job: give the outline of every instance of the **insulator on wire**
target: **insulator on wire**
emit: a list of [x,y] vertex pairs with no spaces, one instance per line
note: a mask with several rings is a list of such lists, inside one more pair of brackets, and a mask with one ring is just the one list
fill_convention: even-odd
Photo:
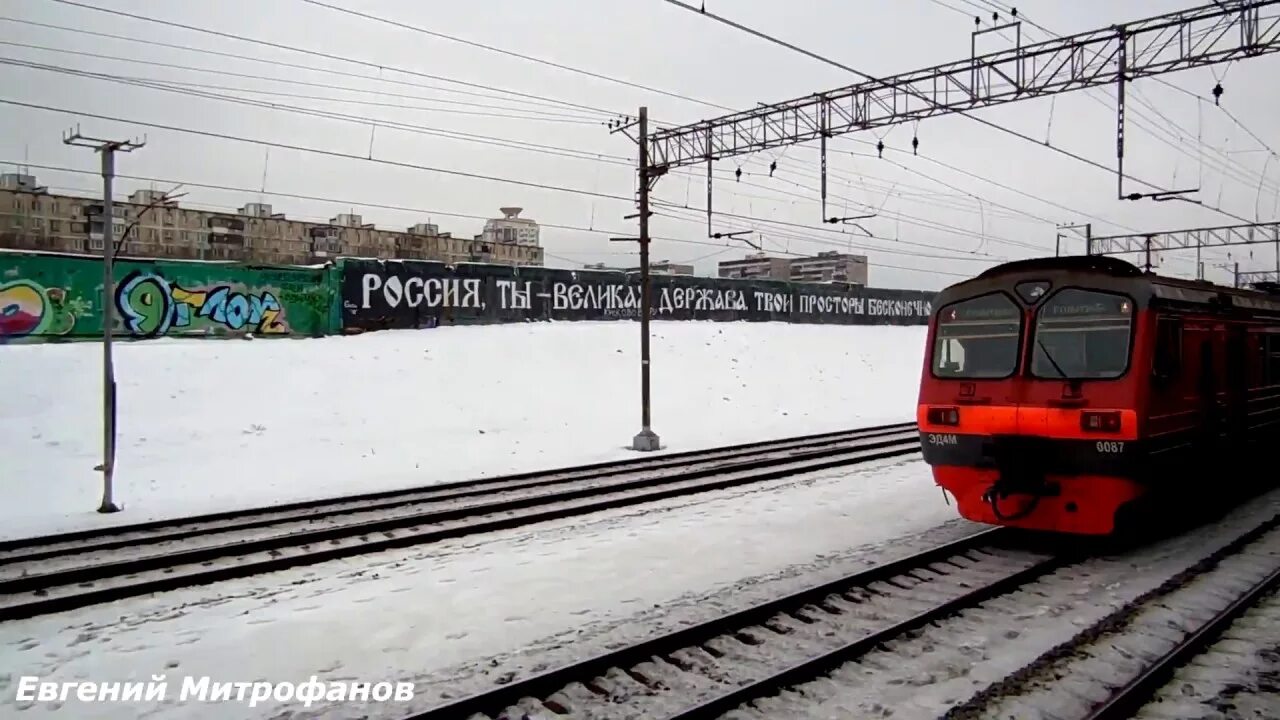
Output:
[[1215,105],[1219,105],[1220,98],[1224,91],[1219,81],[1213,88],[1212,93],[1215,98]]
[[769,176],[772,177],[775,170],[777,166],[777,162],[773,161],[770,165],[769,172]]
[[884,145],[883,141],[881,139],[877,144],[878,157],[883,158]]
[[736,169],[735,173],[735,177],[736,181],[740,182],[741,174],[742,176],[742,171],[740,167]]
[[975,26],[980,26],[981,24],[981,17],[979,16],[975,16],[974,21],[975,19]]
[[919,143],[918,137],[913,137],[912,143],[913,151],[913,155],[918,155],[917,151]]

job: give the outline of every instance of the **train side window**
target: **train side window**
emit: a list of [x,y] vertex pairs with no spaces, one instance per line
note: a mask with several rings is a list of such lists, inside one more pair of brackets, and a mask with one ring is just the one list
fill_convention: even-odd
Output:
[[1264,383],[1268,385],[1280,385],[1280,333],[1263,336],[1264,360]]
[[1182,368],[1183,340],[1182,324],[1177,318],[1167,317],[1160,317],[1157,321],[1155,353],[1153,363],[1153,374],[1155,378],[1162,380],[1170,380],[1177,377]]

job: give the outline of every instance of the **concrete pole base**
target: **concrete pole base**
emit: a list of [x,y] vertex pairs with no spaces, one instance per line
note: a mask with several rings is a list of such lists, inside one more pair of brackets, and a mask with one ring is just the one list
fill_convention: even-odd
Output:
[[632,450],[643,451],[654,451],[660,449],[660,440],[658,435],[651,430],[647,429],[642,431],[633,438]]

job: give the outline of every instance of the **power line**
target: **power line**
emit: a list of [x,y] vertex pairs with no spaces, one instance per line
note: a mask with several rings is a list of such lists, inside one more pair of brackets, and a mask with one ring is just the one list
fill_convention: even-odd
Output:
[[[1132,114],[1148,122],[1150,126],[1134,121],[1135,125],[1148,132],[1154,138],[1187,156],[1203,161],[1206,149],[1222,158],[1211,162],[1226,176],[1228,167],[1238,169],[1233,179],[1250,187],[1255,185],[1252,179],[1254,172],[1214,146],[1200,142],[1198,157],[1194,157],[1184,148],[1181,136],[1170,130],[1168,125],[1187,136],[1194,135],[1188,129],[1170,119],[1151,102],[1146,100],[1137,89],[1132,88],[1137,104],[1156,114],[1166,125],[1161,125],[1144,117],[1134,109],[1129,110]],[[1208,103],[1205,99],[1161,77],[1152,77],[1155,82],[1187,95],[1202,103]],[[1009,12],[992,0],[981,0],[982,6],[972,0],[962,0],[982,12],[989,10]],[[1103,100],[1094,89],[1086,89],[1085,95],[1113,112],[1118,112],[1113,100]],[[1062,36],[1031,20],[1024,14],[1018,14],[1017,19],[1043,32],[1052,39]],[[1158,133],[1168,133],[1178,142],[1176,146],[1161,137]],[[1236,120],[1237,125],[1253,136],[1253,132]],[[1267,147],[1255,134],[1254,139]]]
[[375,63],[325,52],[307,49],[177,22],[97,6],[72,0],[50,0],[58,3],[104,13],[187,30],[293,52],[300,53],[383,70],[391,70],[398,72],[521,97],[552,102],[574,108],[611,115],[619,115],[620,113],[529,93],[470,82],[399,67]]
[[389,160],[291,144],[182,127],[67,109],[32,103],[27,103],[0,97],[0,104],[9,105],[129,124],[182,133],[310,153],[321,155],[470,178],[486,180],[535,188],[627,202],[633,202],[632,198],[586,190],[493,176]]
[[[4,21],[54,29],[90,36],[120,40],[143,45],[174,49],[188,52],[295,69],[396,85],[434,90],[462,95],[485,98],[494,98],[493,94],[391,78],[367,75],[278,60],[187,46],[148,39],[34,21],[4,16],[0,16],[0,21]],[[43,50],[166,67],[209,73],[306,85],[316,85],[304,81],[284,79],[252,74],[247,74],[133,58],[127,58],[45,46],[0,41],[4,44]],[[558,101],[546,102],[508,97],[507,101],[537,107],[563,108],[564,103]],[[441,102],[460,104],[471,104],[442,98],[421,98]],[[390,95],[395,93],[348,88],[342,88],[354,92],[373,92]],[[595,115],[607,117],[615,114],[602,110],[592,111]],[[500,106],[478,105],[500,109],[519,110],[524,109]]]
[[[870,82],[897,87],[885,81],[818,54],[713,13],[698,9],[680,0],[665,0],[666,2],[699,15],[716,21],[824,63],[828,64],[864,78]],[[1027,141],[1039,146],[1046,147],[1059,153],[1111,173],[1116,171],[1092,160],[1058,147],[1038,141],[1024,134],[970,114],[965,110],[955,109],[951,112]],[[1163,192],[1169,192],[1157,185],[1123,173],[1118,173],[1122,177]],[[1246,222],[1248,220],[1210,205],[1201,203],[1203,207]],[[926,102],[934,103],[925,96]],[[70,0],[56,0],[60,2],[65,2]]]
[[306,3],[408,30],[525,60],[581,75],[622,85],[728,111],[735,111],[732,108],[649,86],[575,67],[460,38],[395,20],[337,6],[318,0],[300,0]]
[[[113,11],[106,10],[102,8],[97,8],[93,6],[88,6],[80,3],[66,2],[64,3],[78,6],[82,7],[86,7],[90,9],[96,9],[100,10],[104,12],[109,12],[117,14],[120,14]],[[124,13],[125,16],[134,17],[141,19],[150,21],[166,23],[168,21],[163,21],[155,20],[151,18],[147,18],[135,16],[127,13]],[[205,29],[197,28],[192,28],[189,26],[179,24],[175,25],[189,29],[195,29],[201,31]],[[239,38],[251,42],[259,42],[254,40],[245,38]],[[217,34],[228,35],[224,33],[218,33],[215,31],[209,31]],[[288,48],[290,49],[297,50],[303,52],[310,52],[306,51],[299,50],[295,48]],[[936,225],[923,225],[929,227],[936,227]],[[705,101],[698,101],[700,102],[704,102],[704,104],[709,104],[714,105],[714,103],[705,103]],[[910,215],[902,214],[903,217],[911,217]],[[266,44],[274,46],[277,44],[271,43]],[[301,109],[309,112],[311,111],[308,109]],[[65,0],[58,0],[59,2],[63,2]],[[352,61],[355,62],[364,62],[362,61]],[[241,36],[233,36],[238,38]],[[244,99],[237,99],[242,101]],[[245,91],[248,92],[254,92],[252,91]],[[346,57],[341,59],[347,59]],[[383,123],[386,124],[391,125],[388,123]],[[371,78],[365,78],[368,79],[373,79]],[[928,177],[927,175],[924,177]]]
[[[245,104],[275,110],[293,112],[300,114],[334,118],[360,124],[375,123],[387,127],[475,142],[484,142],[489,145],[500,144],[508,139],[489,136],[481,136],[465,133],[456,133],[380,119],[318,111],[308,108],[255,101],[209,93],[204,93],[176,88],[170,88],[143,82],[134,82],[97,73],[92,73],[30,63],[19,62],[20,66],[65,72],[72,74],[109,80],[185,94]],[[528,146],[533,150],[577,159],[601,161],[603,156],[591,157],[583,157],[567,154],[573,152],[580,152],[564,148],[515,142]],[[898,213],[899,218],[905,218],[908,223],[932,229],[944,229],[962,234],[978,236],[974,233],[954,228],[945,228],[934,222],[920,219],[905,213]],[[992,236],[996,241],[1008,244],[1032,247],[1026,244]],[[917,244],[923,247],[932,247],[919,243],[907,243]],[[890,240],[872,235],[875,239]],[[4,59],[0,59],[0,63],[11,62]],[[617,158],[622,161],[630,162],[624,158]],[[527,149],[511,145],[504,146]]]
[[[48,27],[55,27],[59,29],[75,32],[82,32],[93,35],[100,35],[115,38],[128,40],[134,42],[141,42],[161,45],[167,47],[171,47],[188,50],[196,52],[213,52],[214,54],[225,55],[239,58],[240,56],[233,55],[229,53],[216,53],[216,51],[206,51],[196,48],[188,48],[181,46],[173,45],[165,43],[153,43],[153,41],[147,41],[136,38],[131,38],[127,36],[122,36],[104,33],[100,33],[61,26],[54,26],[42,23],[33,23]],[[309,66],[293,65],[292,66],[310,70],[315,70],[319,72],[338,72],[320,69]],[[276,62],[264,60],[257,58],[243,58],[259,62]],[[212,71],[202,68],[189,68],[197,71],[214,72],[219,71]],[[357,75],[346,73],[364,79],[374,79],[367,76]],[[714,103],[699,100],[704,104],[720,107]],[[270,79],[277,82],[292,82],[281,79],[271,78]],[[396,82],[382,78],[376,78],[380,81],[391,82]],[[446,89],[450,92],[466,92],[453,89]],[[131,59],[117,58],[121,60],[137,62]],[[61,51],[63,50],[57,49],[43,48],[55,51]],[[29,22],[31,21],[13,20],[16,22]],[[360,91],[353,88],[344,88],[355,91]],[[250,91],[246,90],[246,92],[265,92],[263,91]],[[343,102],[345,100],[339,100],[335,99],[335,101]],[[62,51],[69,52],[75,53],[76,51]],[[167,65],[162,63],[156,63],[160,65]],[[370,91],[362,91],[363,92],[372,92]],[[925,177],[929,176],[921,174]]]
[[[811,239],[816,244],[824,244],[830,246],[842,246],[855,247],[869,251],[874,251],[933,259],[960,260],[972,261],[976,259],[965,255],[977,255],[976,251],[961,255],[937,255],[913,251],[895,250],[877,247],[871,247],[849,243],[823,242],[816,239]],[[715,214],[731,218],[783,227],[798,228],[810,232],[816,231],[846,235],[851,238],[856,236],[824,228],[816,228],[798,223],[727,212],[718,212]],[[687,211],[695,213],[705,213],[705,209],[684,206],[655,199],[654,205],[676,210]],[[928,245],[881,237],[869,234],[865,237],[878,240],[938,249],[936,245]],[[701,218],[686,220],[690,222],[701,222]],[[961,253],[966,251],[955,250],[954,252]]]
[[[258,103],[254,101],[242,101],[247,104],[256,105],[278,110],[286,110],[303,114],[317,115],[324,117],[333,117],[363,124],[373,121],[374,119],[313,111],[303,108],[284,106],[280,106],[272,104]],[[918,219],[913,216],[903,213],[899,213],[900,218],[908,218],[906,222],[928,228],[933,229],[942,229],[969,235],[977,235],[968,231],[964,231],[953,228],[945,228],[934,222]],[[443,134],[438,131],[427,129],[423,129],[419,126],[414,126],[382,120],[375,121],[389,127],[396,127],[402,129],[408,129],[435,135]],[[229,100],[235,102],[240,100],[214,94],[196,93],[179,89],[163,88],[158,88],[186,94],[193,94],[200,96],[210,97],[217,99]],[[333,154],[327,151],[320,151],[314,148],[299,148],[272,143],[265,143],[272,145],[315,152],[325,152],[325,154]],[[264,143],[267,141],[260,141],[244,138],[226,136],[221,134],[213,133],[217,137],[226,137],[243,141]],[[348,155],[342,155],[345,157],[369,161],[382,162],[373,158]],[[1007,244],[1029,246],[1024,243],[1020,243],[1000,238],[993,238],[1000,242],[1003,242]],[[570,191],[582,192],[574,189],[562,188],[542,185],[540,187]],[[906,241],[895,240],[900,243],[918,245],[922,247],[934,247],[920,243],[907,243]],[[192,131],[188,129],[176,128],[180,131],[188,132],[196,132],[199,134],[211,134],[200,131]],[[761,222],[781,223],[784,221],[778,221],[760,219]],[[605,197],[610,197],[614,199],[626,199],[615,196],[598,195],[596,196]],[[889,241],[889,238],[883,238],[872,235],[868,235],[876,239]],[[443,172],[457,172],[455,171],[446,171],[436,168],[422,168],[437,170]],[[514,181],[506,179],[498,179],[507,182],[517,182],[523,184],[522,181]],[[89,73],[82,73],[87,75],[97,77],[99,74]],[[478,141],[473,138],[459,138],[465,140]],[[885,250],[885,252],[897,253],[898,251]],[[163,126],[158,126],[167,129],[176,129]],[[479,176],[488,179],[497,179],[484,176]],[[824,228],[817,228],[820,230],[830,232]],[[595,158],[577,158],[582,159],[592,160]],[[920,254],[916,254],[922,257],[927,257],[926,255]],[[800,227],[805,227],[799,225],[791,224]],[[146,87],[152,87],[148,85],[142,85]],[[564,155],[568,157],[575,157],[573,156]]]
[[[4,64],[94,79],[262,108],[310,116],[334,119],[364,126],[372,125],[469,142],[477,142],[488,145],[541,152],[567,158],[607,162],[630,166],[633,162],[628,158],[489,135],[462,132],[373,117],[344,114],[296,105],[270,102],[170,86],[168,82],[143,78],[132,78],[0,57],[0,64]],[[315,99],[345,102],[329,98],[310,96]],[[244,90],[248,92],[262,92],[276,94],[270,91]],[[287,96],[298,97],[294,94],[282,93]]]

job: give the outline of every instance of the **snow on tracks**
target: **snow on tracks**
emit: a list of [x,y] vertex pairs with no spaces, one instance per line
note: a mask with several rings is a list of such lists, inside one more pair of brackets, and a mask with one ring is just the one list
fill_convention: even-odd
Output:
[[[393,498],[353,498],[268,512],[234,513],[182,523],[156,523],[146,530],[120,528],[129,541],[110,538],[110,531],[82,534],[74,539],[50,538],[45,546],[10,542],[0,562],[0,620],[27,617],[153,592],[245,576],[360,554],[717,489],[917,452],[918,438],[911,423],[702,452],[530,476],[473,482],[466,485],[402,493]],[[121,548],[135,551],[135,557],[119,558]]]
[[988,531],[806,590],[576,663],[413,716],[415,720],[497,717],[506,709],[509,716],[551,716],[575,718],[656,717],[688,706],[690,701],[723,701],[723,690],[770,680],[777,673],[813,657],[873,647],[884,636],[923,624],[930,617],[1046,571],[1054,561],[1049,555],[1002,548],[997,540],[1010,534],[998,529]]
[[[914,718],[1083,718],[1204,619],[1231,602],[1243,587],[1280,565],[1280,555],[1257,544],[1273,541],[1279,531],[1272,530],[1240,554],[1240,539],[1274,521],[1280,509],[1280,491],[1272,491],[1218,521],[1176,537],[1114,555],[1104,555],[1067,566],[1021,588],[937,623],[926,633],[897,640],[820,678],[727,713],[724,717],[739,720],[767,717],[822,718],[836,716]],[[1223,572],[1236,574],[1236,585],[1215,588],[1213,579],[1197,580],[1218,555]],[[1184,593],[1190,601],[1174,602],[1172,592]],[[1145,601],[1167,599],[1172,610]],[[1132,627],[1121,622],[1127,618],[1135,619]]]

